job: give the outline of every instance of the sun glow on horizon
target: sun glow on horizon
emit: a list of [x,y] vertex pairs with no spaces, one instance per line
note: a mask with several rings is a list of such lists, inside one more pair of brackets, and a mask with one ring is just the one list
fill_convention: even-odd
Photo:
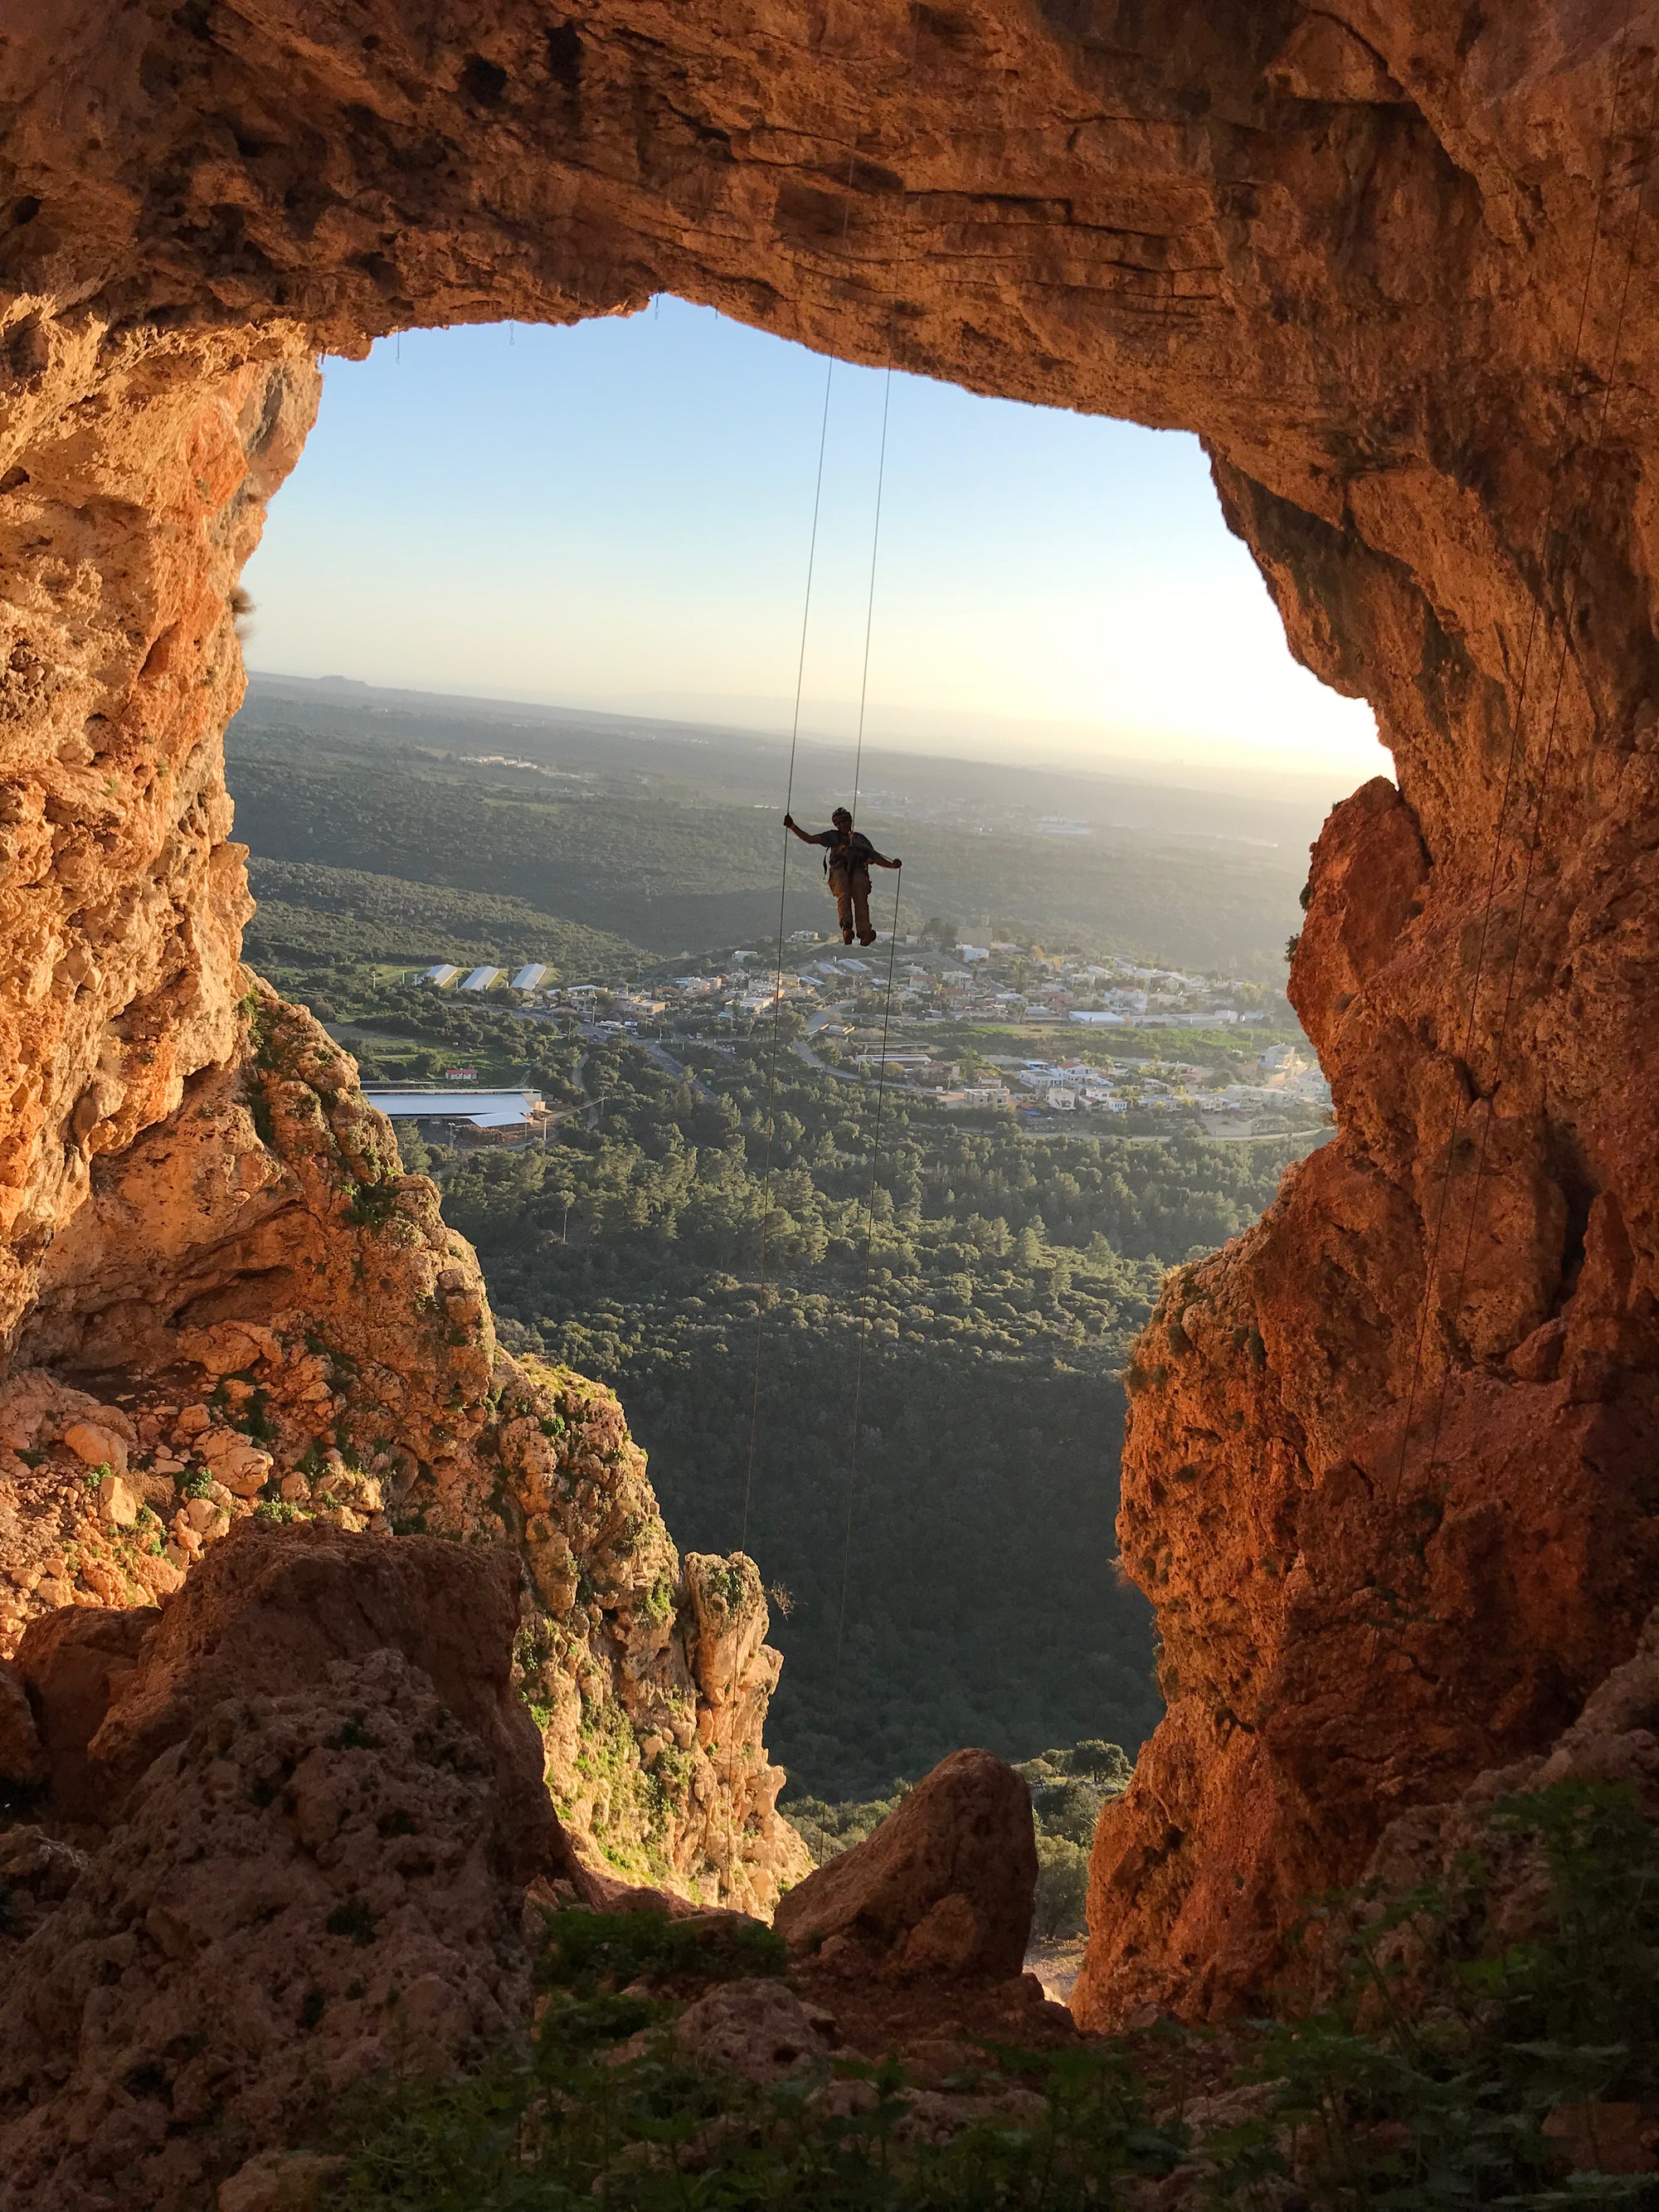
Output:
[[[556,330],[489,327],[407,333],[360,363],[330,362],[319,423],[247,570],[256,609],[248,658],[264,671],[787,731],[792,720],[826,368],[822,358],[683,303],[665,300],[660,313]],[[1367,707],[1333,694],[1291,658],[1276,611],[1245,548],[1228,533],[1195,438],[999,400],[902,374],[892,380],[870,647],[867,733],[885,745],[1086,768],[1262,772],[1322,778],[1335,790],[1389,768]],[[835,366],[800,713],[807,735],[845,738],[856,724],[877,490],[883,374]]]

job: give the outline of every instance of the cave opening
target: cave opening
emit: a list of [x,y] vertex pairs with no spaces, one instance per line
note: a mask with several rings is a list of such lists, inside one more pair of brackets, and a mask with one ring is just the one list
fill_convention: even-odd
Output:
[[[756,1097],[706,1055],[694,1081],[738,1103],[751,1181],[770,1127],[785,1190],[757,1401],[745,1407],[757,1221],[686,1229],[697,1209],[637,1188],[663,1165],[664,1119],[619,1064],[607,1078],[612,1159],[585,1161],[558,1143],[519,1166],[459,1156],[429,1121],[404,1150],[440,1173],[447,1217],[480,1246],[496,1320],[514,1349],[568,1362],[617,1389],[678,1541],[700,1551],[738,1544],[749,1501],[786,1668],[773,1705],[773,1747],[801,1795],[876,1797],[967,1741],[1017,1757],[1084,1738],[1139,1742],[1157,1711],[1145,1610],[1114,1571],[1120,1368],[1162,1273],[1249,1227],[1325,1115],[1264,1094],[1212,1144],[1194,1114],[1158,1118],[1186,1090],[1248,1091],[1261,1052],[1306,1044],[1282,1003],[1282,953],[1310,841],[1330,802],[1383,759],[1364,705],[1340,699],[1292,659],[1255,564],[1230,532],[1192,437],[1005,401],[821,356],[669,298],[627,319],[403,332],[357,363],[326,363],[319,418],[244,574],[251,697],[228,735],[228,775],[257,897],[247,957],[349,1043],[371,1085],[513,1073],[499,1036],[422,1048],[404,982],[432,957],[550,966],[548,983],[605,981],[605,961],[770,963],[792,675],[802,677],[800,792],[824,816],[850,776],[863,625],[873,636],[861,815],[892,850],[921,836],[902,883],[902,934],[927,954],[974,938],[1035,994],[1037,959],[1116,960],[1225,984],[1226,1006],[1186,1059],[1121,1016],[1152,1087],[1073,1120],[1090,1170],[1030,1178],[985,1114],[933,1115],[905,1070],[873,1189],[879,1224],[854,1218],[872,1105],[867,1079],[837,1117],[791,1060],[799,1095]],[[861,1237],[877,1235],[866,1488],[837,1589],[838,1420]],[[1073,1058],[1114,1033],[945,1022],[938,1006],[893,1048],[945,1065],[933,1022],[1000,1083],[994,1063]],[[786,935],[822,930],[823,887],[796,868]],[[1006,1656],[1040,1606],[1046,1646],[1011,1680]],[[601,1173],[634,1179],[635,1221],[598,1204]],[[882,414],[889,414],[882,543],[869,599]],[[526,844],[476,834],[478,817],[543,825]],[[636,1025],[672,1066],[672,1006]],[[453,903],[505,893],[521,906],[487,924]],[[519,1063],[555,1085],[571,1074],[551,1050]],[[741,1055],[766,1057],[765,1014],[749,1016]],[[1059,998],[1105,1004],[1102,969]],[[719,1158],[720,1130],[681,1128]],[[825,496],[811,532],[819,434]]]
[[[1656,301],[1644,96],[1655,53],[1640,13],[1592,5],[1564,46],[1548,15],[1367,9],[1361,28],[1300,7],[842,12],[652,21],[603,0],[558,30],[511,9],[483,33],[436,8],[409,21],[140,7],[84,28],[72,104],[43,17],[8,49],[6,425],[0,468],[9,757],[3,1042],[16,1077],[4,1131],[6,1339],[93,1364],[252,1282],[300,1284],[312,1334],[392,1369],[407,1396],[392,1425],[463,1498],[489,1391],[479,1286],[424,1219],[418,1328],[398,1342],[387,1304],[346,1295],[384,1197],[327,1062],[238,967],[245,903],[218,749],[240,687],[232,593],[270,494],[304,442],[316,358],[416,323],[573,322],[679,293],[805,343],[909,372],[1198,434],[1301,659],[1344,694],[1372,701],[1400,772],[1337,807],[1317,850],[1291,986],[1343,1105],[1343,1126],[1220,1261],[1179,1267],[1137,1359],[1125,1551],[1158,1604],[1176,1700],[1096,1874],[1101,1935],[1084,2009],[1227,2008],[1270,1979],[1306,1891],[1358,1875],[1388,1824],[1553,1742],[1561,1713],[1631,1658],[1659,1579],[1648,1492],[1656,1413],[1648,859],[1653,832],[1651,411],[1638,374]],[[1391,1538],[1386,1483],[1422,1366],[1434,1445],[1413,1467],[1417,1587],[1382,1667],[1363,1600]],[[1437,1304],[1431,1224],[1469,1088],[1503,1063],[1480,1147],[1490,1220]],[[313,1182],[264,1182],[249,1091]],[[1487,925],[1525,951],[1498,992],[1480,973]],[[1538,643],[1547,724],[1522,726],[1517,677]],[[352,1191],[319,1178],[327,1125]]]

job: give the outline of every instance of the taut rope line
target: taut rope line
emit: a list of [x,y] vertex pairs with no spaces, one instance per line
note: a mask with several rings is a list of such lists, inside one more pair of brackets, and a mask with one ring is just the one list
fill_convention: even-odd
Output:
[[[885,1079],[902,873],[896,883],[878,1068],[878,1087],[871,1148],[859,1333],[856,1349],[852,1444],[849,1461],[836,1654],[836,1675],[840,1681],[850,1573],[851,1540],[858,1497],[858,1466],[861,1440],[862,1385],[869,1319],[869,1291],[873,1231],[873,1211],[884,1104]],[[884,373],[882,414],[860,692],[852,811],[856,822],[866,724],[874,605],[879,550],[892,383],[901,285],[900,264],[896,257],[888,320],[887,358]],[[909,0],[910,74],[914,76],[919,25],[915,0]]]
[[[751,1396],[751,1409],[740,1547],[746,1553],[757,1437],[759,1393],[766,1299],[766,1268],[776,1079],[782,1006],[783,947],[790,839],[784,832],[776,939],[774,1011],[769,1078],[755,1351]],[[820,516],[830,397],[836,361],[830,356],[825,376],[792,722],[785,812],[791,812]]]
[[878,1077],[878,1097],[871,1151],[859,1336],[856,1350],[852,1448],[850,1455],[836,1653],[836,1671],[839,1680],[843,1642],[850,1571],[850,1551],[858,1490],[858,1464],[861,1431],[861,1392],[869,1316],[869,1296],[873,1225],[873,1207],[884,1109],[888,1033],[890,1017],[902,877],[896,884]]
[[[776,1081],[782,1006],[783,947],[789,840],[787,830],[783,841],[776,945],[772,1044],[769,1061],[756,1333],[750,1431],[740,1547],[746,1551],[758,1430],[758,1409],[767,1290],[766,1266]],[[858,720],[852,811],[856,821],[867,692],[867,686],[899,284],[896,265],[889,315],[888,346]],[[836,358],[830,356],[826,375],[790,748],[786,813],[791,812],[823,481],[830,392]],[[876,1125],[878,1143],[898,908],[898,889],[896,884],[894,937],[891,940]],[[848,148],[848,185],[842,236],[844,254],[849,233],[858,148],[856,134]],[[914,73],[917,38],[915,0],[908,0],[910,72]],[[872,1214],[867,1214],[865,1268],[866,1316]],[[862,1382],[862,1335],[854,1397]],[[846,1585],[844,1571],[841,1603],[844,1618]],[[871,1202],[872,1206],[875,1160],[872,1152]],[[856,1463],[858,1434],[855,1415],[854,1458]]]

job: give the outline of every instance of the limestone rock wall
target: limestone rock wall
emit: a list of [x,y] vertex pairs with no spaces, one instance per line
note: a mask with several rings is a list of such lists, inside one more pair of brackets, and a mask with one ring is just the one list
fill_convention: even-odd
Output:
[[[130,1204],[147,1130],[230,1079],[240,878],[223,812],[216,733],[236,693],[228,591],[314,394],[311,356],[411,323],[615,312],[664,287],[808,343],[1001,392],[1201,432],[1230,523],[1250,544],[1297,652],[1325,679],[1374,703],[1399,776],[1340,807],[1317,848],[1291,988],[1334,1085],[1340,1130],[1246,1239],[1175,1281],[1137,1358],[1122,1533],[1127,1564],[1158,1602],[1172,1713],[1097,1845],[1093,1943],[1079,2001],[1097,2021],[1153,2001],[1203,2013],[1276,1972],[1299,1893],[1358,1870],[1385,1820],[1548,1741],[1633,1644],[1654,1593],[1659,1113],[1651,1062],[1659,763],[1655,732],[1654,215],[1647,198],[1658,68],[1653,9],[1618,0],[580,0],[557,18],[512,0],[71,4],[10,11],[0,59],[0,740],[15,791],[0,1013],[17,1036],[6,1127],[13,1328],[44,1351],[112,1329],[94,1183]],[[262,1230],[275,1305],[349,1296],[295,1267],[276,1214]],[[204,1248],[241,1204],[207,1123],[198,1127]]]
[[784,1776],[766,1759],[762,1731],[780,1660],[765,1642],[768,1613],[752,1562],[678,1556],[660,1519],[641,1453],[611,1394],[566,1371],[520,1367],[498,1351],[471,1249],[443,1226],[431,1182],[402,1173],[391,1127],[357,1093],[355,1065],[305,1012],[286,1006],[243,973],[228,1062],[193,1079],[178,1110],[94,1170],[92,1194],[52,1248],[40,1298],[0,1401],[0,1653],[9,1657],[32,1622],[69,1607],[132,1607],[173,1597],[198,1560],[248,1519],[325,1521],[347,1530],[515,1542],[526,1565],[518,1646],[519,1689],[543,1730],[549,1785],[566,1827],[592,1863],[690,1894],[766,1911],[811,1861],[775,1805]]

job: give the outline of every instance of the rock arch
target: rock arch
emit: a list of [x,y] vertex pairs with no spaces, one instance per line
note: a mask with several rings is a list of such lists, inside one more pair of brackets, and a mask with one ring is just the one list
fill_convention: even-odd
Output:
[[1632,1644],[1655,1590],[1656,900],[1654,341],[1654,14],[1613,0],[575,0],[562,16],[515,0],[143,0],[10,10],[0,52],[1,734],[7,776],[0,1023],[12,1087],[0,1136],[8,1341],[83,1354],[232,1277],[258,1304],[223,1148],[206,1126],[190,1168],[200,1218],[159,1206],[140,1140],[248,1051],[236,954],[246,898],[221,777],[220,732],[240,692],[230,590],[315,405],[314,356],[410,324],[623,312],[664,288],[810,343],[1021,398],[1196,429],[1303,659],[1340,690],[1370,699],[1399,770],[1336,810],[1317,848],[1291,988],[1334,1085],[1341,1133],[1293,1176],[1260,1227],[1173,1285],[1137,1356],[1123,1547],[1159,1607],[1171,1714],[1097,1844],[1086,2011],[1102,2021],[1149,1997],[1202,2013],[1274,1972],[1298,1894],[1354,1871],[1387,1814],[1547,1740]]

